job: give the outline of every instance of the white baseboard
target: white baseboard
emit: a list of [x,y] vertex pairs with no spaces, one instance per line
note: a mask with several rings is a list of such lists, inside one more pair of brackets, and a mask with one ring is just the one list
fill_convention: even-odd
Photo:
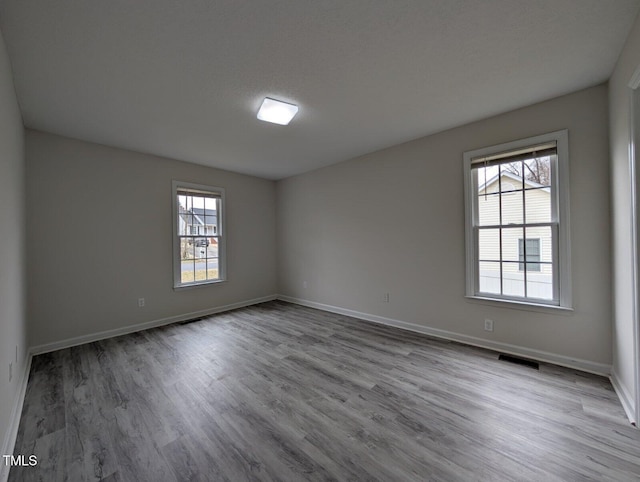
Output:
[[630,422],[633,424],[637,424],[638,420],[635,414],[634,404],[634,400],[630,393],[625,386],[621,382],[619,377],[614,369],[613,369],[609,378],[616,393]]
[[51,343],[31,347],[29,351],[31,355],[36,355],[71,347],[136,332],[169,324],[206,316],[269,301],[275,300],[278,295],[271,295],[263,297],[239,302],[231,304],[188,313],[123,327],[67,339]]
[[487,349],[538,360],[599,375],[608,376],[611,372],[611,366],[586,360],[574,358],[521,346],[503,343],[457,333],[399,320],[379,316],[297,298],[284,295],[278,295],[278,299],[284,301],[352,317],[367,321],[441,338]]
[[[19,383],[19,388],[15,398],[9,422],[9,426],[7,430],[0,455],[9,455],[13,454],[21,416],[31,366],[32,356],[29,352]],[[10,466],[5,463],[4,458],[0,462],[0,481],[5,482],[8,480]]]

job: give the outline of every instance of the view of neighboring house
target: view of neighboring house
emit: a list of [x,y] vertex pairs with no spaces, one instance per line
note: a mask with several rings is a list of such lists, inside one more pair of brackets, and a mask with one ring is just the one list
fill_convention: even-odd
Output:
[[[216,236],[218,233],[218,224],[217,211],[213,209],[198,208],[194,207],[186,209],[180,204],[179,227],[179,233],[189,236]],[[215,242],[215,238],[209,241]]]
[[187,231],[189,234],[196,235],[210,236],[217,235],[217,210],[198,208],[193,207],[189,211],[190,216],[187,217]]
[[503,294],[513,296],[525,296],[525,269],[527,296],[544,299],[553,299],[552,246],[552,226],[532,226],[522,227],[523,224],[540,223],[549,223],[551,219],[551,203],[550,188],[502,169],[500,173],[479,184],[478,197],[478,218],[480,226],[501,226],[501,228],[480,229],[478,233],[479,239],[479,284],[481,292],[490,293],[500,293],[500,270],[502,270]]

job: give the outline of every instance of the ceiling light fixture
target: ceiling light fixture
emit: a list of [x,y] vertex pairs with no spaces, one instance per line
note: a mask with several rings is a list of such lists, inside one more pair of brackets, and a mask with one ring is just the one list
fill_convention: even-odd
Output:
[[298,106],[296,105],[280,101],[266,97],[263,101],[261,106],[257,114],[257,118],[264,121],[282,125],[288,125],[298,111]]

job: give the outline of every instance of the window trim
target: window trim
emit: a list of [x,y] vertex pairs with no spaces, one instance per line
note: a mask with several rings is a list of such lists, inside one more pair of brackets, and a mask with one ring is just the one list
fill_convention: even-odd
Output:
[[[521,304],[528,306],[538,306],[567,309],[572,309],[571,257],[570,240],[570,212],[568,130],[567,129],[465,152],[463,154],[465,210],[465,239],[466,297],[479,299]],[[477,243],[475,242],[473,222],[477,215],[475,212],[477,204],[472,192],[473,180],[472,160],[481,157],[487,157],[552,141],[556,141],[556,174],[557,182],[553,182],[551,189],[555,190],[551,200],[557,202],[559,206],[552,205],[552,213],[557,213],[558,239],[557,249],[553,251],[552,261],[558,272],[558,304],[544,300],[512,298],[501,295],[480,294],[477,289],[478,279]]]
[[[172,232],[173,288],[178,290],[209,285],[227,281],[226,264],[226,234],[225,225],[226,221],[225,210],[226,208],[225,189],[223,188],[200,184],[173,180],[172,183],[172,209],[173,221],[171,222],[173,233]],[[220,200],[219,218],[217,223],[219,227],[218,234],[209,236],[205,235],[196,235],[190,234],[190,236],[205,237],[217,237],[218,241],[218,270],[219,278],[214,280],[209,280],[186,283],[181,283],[180,239],[178,233],[178,217],[179,213],[178,192],[179,189],[183,189],[213,193],[219,196]]]

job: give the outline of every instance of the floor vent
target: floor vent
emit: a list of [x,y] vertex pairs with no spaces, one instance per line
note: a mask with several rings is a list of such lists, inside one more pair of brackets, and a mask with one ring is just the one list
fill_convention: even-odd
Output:
[[525,359],[510,355],[504,354],[499,354],[499,360],[507,361],[508,362],[526,366],[534,369],[539,370],[539,363],[531,360]]

